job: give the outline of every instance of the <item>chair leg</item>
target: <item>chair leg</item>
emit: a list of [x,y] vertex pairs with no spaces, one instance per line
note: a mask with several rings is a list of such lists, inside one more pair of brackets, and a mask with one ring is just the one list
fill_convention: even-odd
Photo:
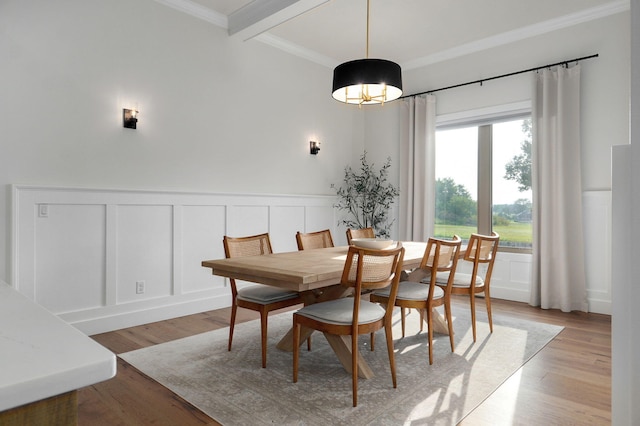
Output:
[[300,347],[299,349],[301,327],[299,323],[296,322],[294,317],[293,334],[293,383],[297,383],[298,377],[299,355]]
[[476,342],[476,320],[475,299],[475,293],[471,290],[470,297],[471,321],[472,325],[473,337],[473,341]]
[[492,334],[493,330],[492,319],[491,302],[490,297],[489,288],[485,288],[484,295],[485,293],[485,303],[486,303],[488,319],[490,327],[490,331]]
[[[374,351],[375,347],[375,334],[376,333],[372,332],[370,334],[370,346],[371,346],[370,350],[373,351]],[[387,304],[382,302],[379,302],[380,306],[381,306],[385,309],[387,308]]]
[[402,336],[404,339],[405,335],[405,308],[403,307],[401,307],[401,320]]
[[234,300],[236,299],[232,300],[232,306],[230,322],[229,334],[228,345],[228,351],[231,351],[233,335],[237,309],[236,300]]
[[428,334],[429,356],[429,364],[432,365],[433,363],[433,338],[432,315],[432,307],[427,307],[426,309],[426,313],[428,329]]
[[446,297],[444,306],[447,323],[448,327],[450,343],[452,352],[455,352],[454,331],[453,333],[452,317],[450,301],[450,297]]
[[307,345],[308,351],[311,351],[311,335],[310,335],[307,340]]
[[396,372],[395,365],[395,360],[393,339],[391,325],[390,323],[385,326],[385,331],[389,360],[393,386],[395,388],[397,388]]
[[357,399],[358,377],[358,335],[356,331],[352,335],[352,345],[351,350],[352,354],[352,383],[353,403],[353,407],[357,407]]
[[424,312],[423,310],[419,310],[420,320],[420,332],[423,332],[424,318]]
[[264,310],[260,312],[261,318],[261,348],[262,364],[262,368],[266,368],[267,354],[267,329],[268,311]]

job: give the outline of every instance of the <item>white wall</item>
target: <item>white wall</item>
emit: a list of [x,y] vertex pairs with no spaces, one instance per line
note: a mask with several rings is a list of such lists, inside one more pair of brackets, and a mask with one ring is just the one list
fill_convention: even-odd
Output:
[[[94,188],[290,194],[333,194],[330,184],[341,182],[343,167],[351,162],[355,146],[361,149],[363,111],[336,103],[330,96],[331,70],[254,41],[245,42],[230,40],[223,29],[150,0],[89,0],[33,1],[3,0],[0,4],[0,204],[0,277],[10,283],[9,242],[9,184],[51,185]],[[122,108],[136,106],[140,111],[137,131],[122,128]],[[309,154],[308,140],[320,140],[322,149],[317,157]]]

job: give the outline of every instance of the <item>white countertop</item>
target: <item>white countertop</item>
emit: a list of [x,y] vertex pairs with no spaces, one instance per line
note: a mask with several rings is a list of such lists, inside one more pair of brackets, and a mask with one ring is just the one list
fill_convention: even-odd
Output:
[[0,280],[0,411],[2,411],[64,393],[112,378],[116,372],[116,358],[114,354],[75,328],[32,301],[4,282]]

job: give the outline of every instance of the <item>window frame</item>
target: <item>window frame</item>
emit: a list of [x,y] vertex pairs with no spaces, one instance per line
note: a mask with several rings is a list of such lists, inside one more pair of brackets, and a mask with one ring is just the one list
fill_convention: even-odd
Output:
[[[493,144],[492,125],[497,123],[532,117],[531,100],[524,101],[483,108],[475,109],[446,114],[436,115],[436,131],[478,126],[478,172],[477,180],[478,184],[477,193],[477,232],[483,234],[490,234],[492,230],[493,203],[492,196],[492,180],[493,170],[492,152]],[[498,251],[518,253],[531,253],[533,249],[515,247],[499,246]]]

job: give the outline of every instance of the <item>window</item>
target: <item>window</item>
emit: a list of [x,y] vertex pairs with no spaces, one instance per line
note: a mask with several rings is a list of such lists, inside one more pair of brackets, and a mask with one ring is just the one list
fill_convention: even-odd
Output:
[[487,234],[493,230],[501,235],[500,246],[504,249],[530,249],[532,242],[531,146],[531,116],[520,114],[516,117],[499,117],[477,124],[458,123],[454,126],[438,126],[436,133],[436,177],[435,236],[449,238],[456,233],[466,240],[472,232]]

